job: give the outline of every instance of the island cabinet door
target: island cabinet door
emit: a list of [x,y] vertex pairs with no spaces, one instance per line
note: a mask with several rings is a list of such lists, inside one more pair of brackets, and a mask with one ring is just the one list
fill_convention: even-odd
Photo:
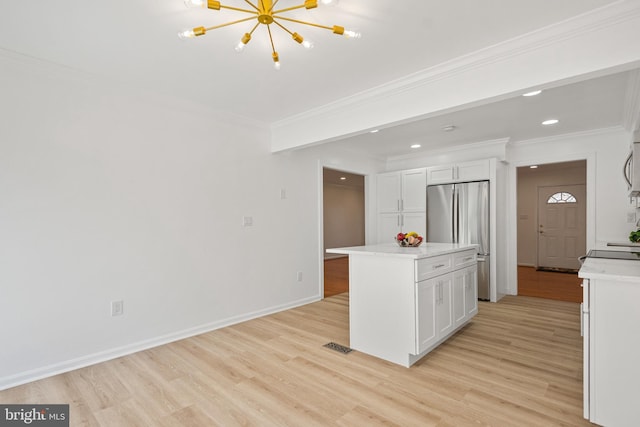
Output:
[[437,341],[436,316],[436,305],[439,295],[439,280],[437,278],[429,280],[421,281],[416,284],[416,355],[427,349]]
[[467,318],[467,314],[465,305],[466,299],[466,293],[467,289],[465,281],[465,269],[454,271],[453,286],[453,315],[455,328],[465,322]]
[[454,329],[453,310],[453,274],[450,273],[445,275],[441,276],[436,279],[438,283],[439,293],[439,297],[436,301],[436,313],[437,317],[436,321],[437,331],[437,337],[440,338],[450,333]]
[[417,355],[433,346],[439,339],[452,331],[454,326],[453,317],[453,274],[450,273],[417,283],[416,292],[417,292],[416,303]]
[[465,292],[465,300],[464,304],[465,310],[465,315],[466,319],[469,319],[477,314],[478,310],[478,290],[477,269],[477,265],[473,265],[461,270],[463,272]]

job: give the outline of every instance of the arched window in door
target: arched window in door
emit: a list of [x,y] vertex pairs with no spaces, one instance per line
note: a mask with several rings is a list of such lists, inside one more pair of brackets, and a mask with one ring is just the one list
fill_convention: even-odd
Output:
[[566,203],[577,203],[576,197],[571,194],[572,193],[564,192],[559,192],[550,196],[547,201],[547,204]]

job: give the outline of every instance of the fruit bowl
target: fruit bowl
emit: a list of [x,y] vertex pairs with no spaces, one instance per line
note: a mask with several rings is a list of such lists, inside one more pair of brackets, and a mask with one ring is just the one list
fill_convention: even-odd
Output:
[[400,232],[395,238],[397,244],[402,247],[419,247],[423,240],[423,237],[418,235],[418,233],[414,232],[410,232],[405,234]]

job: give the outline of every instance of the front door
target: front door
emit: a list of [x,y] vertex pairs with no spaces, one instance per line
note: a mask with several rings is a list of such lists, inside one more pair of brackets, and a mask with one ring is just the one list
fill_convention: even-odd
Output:
[[562,270],[578,270],[580,266],[578,258],[586,253],[586,188],[585,184],[575,185],[538,187],[538,267]]

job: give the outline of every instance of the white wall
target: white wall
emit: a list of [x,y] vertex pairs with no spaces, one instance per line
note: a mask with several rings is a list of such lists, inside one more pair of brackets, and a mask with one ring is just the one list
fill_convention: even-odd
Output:
[[[365,201],[364,188],[344,186],[333,184],[324,184],[324,203],[323,207],[324,219],[324,248],[332,248],[365,245]],[[325,253],[324,258],[340,257],[335,255]]]
[[[343,153],[326,152],[323,148],[274,155],[270,153],[268,127],[157,96],[33,60],[0,56],[0,237],[0,324],[4,325],[0,358],[0,389],[267,313],[321,299],[321,232],[319,213],[322,164],[330,164],[365,173],[381,166]],[[110,301],[124,300],[124,316],[110,317]],[[242,227],[242,216],[253,216],[253,227]],[[303,282],[296,282],[296,272],[303,272]],[[280,189],[286,188],[287,199],[280,199]]]

